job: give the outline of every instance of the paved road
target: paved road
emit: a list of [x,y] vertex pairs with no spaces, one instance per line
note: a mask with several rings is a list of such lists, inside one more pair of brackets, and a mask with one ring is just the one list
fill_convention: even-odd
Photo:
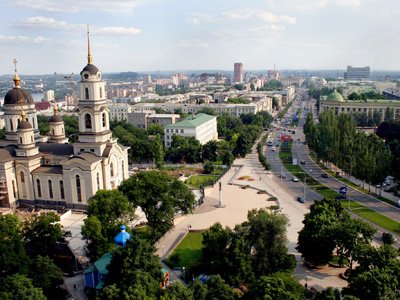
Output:
[[[340,188],[346,185],[334,177],[328,174],[328,178],[322,178],[320,174],[325,173],[309,156],[309,150],[307,146],[302,143],[305,139],[302,127],[305,119],[302,118],[299,124],[300,125],[294,136],[294,141],[292,149],[293,157],[297,157],[299,161],[304,160],[306,165],[300,165],[303,169],[310,176],[332,189],[338,191]],[[359,191],[348,186],[348,196],[353,200],[361,203],[365,206],[396,221],[400,222],[400,209],[377,199],[372,196]]]

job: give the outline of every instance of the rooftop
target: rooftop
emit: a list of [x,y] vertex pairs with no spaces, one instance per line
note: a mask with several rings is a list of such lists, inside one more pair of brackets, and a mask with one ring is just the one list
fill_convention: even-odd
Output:
[[216,118],[216,116],[207,115],[207,114],[200,113],[194,116],[190,116],[185,119],[174,124],[168,125],[165,127],[183,127],[192,128],[197,127]]

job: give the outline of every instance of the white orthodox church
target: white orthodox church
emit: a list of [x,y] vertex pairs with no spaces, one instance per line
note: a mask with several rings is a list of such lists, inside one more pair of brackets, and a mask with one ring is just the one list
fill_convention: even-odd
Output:
[[115,189],[128,175],[128,148],[121,145],[112,136],[109,126],[109,111],[106,98],[105,83],[102,79],[100,70],[93,64],[90,49],[90,41],[88,32],[88,63],[80,73],[78,114],[79,122],[78,142],[69,144],[65,136],[64,123],[55,106],[53,115],[50,119],[50,131],[48,136],[40,136],[34,102],[30,94],[20,87],[20,79],[16,71],[13,79],[15,86],[5,96],[3,109],[6,123],[4,140],[0,140],[0,206],[6,207],[25,206],[38,206],[56,208],[66,207],[76,209],[83,209],[87,207],[88,199],[101,189]]

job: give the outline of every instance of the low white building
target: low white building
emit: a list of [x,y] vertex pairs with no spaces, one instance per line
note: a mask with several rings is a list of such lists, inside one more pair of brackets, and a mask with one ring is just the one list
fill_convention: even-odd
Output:
[[115,120],[119,121],[126,120],[128,119],[128,115],[132,110],[132,105],[123,103],[112,103],[108,105],[108,106],[110,113],[110,120]]
[[187,118],[174,124],[169,125],[165,126],[164,131],[164,139],[166,147],[170,147],[172,142],[173,136],[176,135],[188,137],[194,137],[203,145],[212,140],[218,140],[217,123],[217,117],[201,113],[196,115]]

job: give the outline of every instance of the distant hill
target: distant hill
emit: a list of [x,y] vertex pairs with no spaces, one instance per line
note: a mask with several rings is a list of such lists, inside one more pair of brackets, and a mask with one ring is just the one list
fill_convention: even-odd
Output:
[[123,72],[119,73],[107,73],[103,74],[104,78],[109,80],[122,81],[136,81],[140,76],[138,73],[134,72]]

